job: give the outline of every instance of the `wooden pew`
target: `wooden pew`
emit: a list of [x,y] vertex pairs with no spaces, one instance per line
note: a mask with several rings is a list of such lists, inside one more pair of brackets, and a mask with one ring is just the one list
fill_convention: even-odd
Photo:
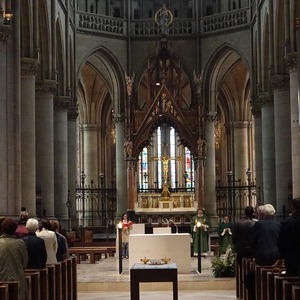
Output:
[[56,287],[55,270],[55,265],[47,265],[46,267],[48,270],[48,282],[49,300],[56,300]]
[[72,272],[72,280],[73,294],[72,292],[73,298],[71,299],[76,300],[77,300],[77,263],[76,258],[73,257],[73,259],[71,256],[70,260],[71,258]]
[[[31,278],[30,282],[27,282],[28,285],[27,288],[30,293],[28,293],[28,298],[31,299],[37,300],[41,300],[41,290],[40,292],[41,286],[41,282],[40,278],[41,274],[38,270],[25,270],[26,277],[28,276],[32,277]],[[30,283],[30,287],[29,285]]]
[[285,300],[291,300],[292,298],[292,287],[295,286],[300,286],[300,278],[293,280],[283,280],[282,284],[283,286],[283,297],[281,297]]
[[12,300],[18,300],[19,296],[18,292],[19,286],[19,282],[17,281],[0,281],[0,285],[8,285],[8,298],[5,299]]
[[280,276],[274,276],[274,297],[275,295],[274,299],[277,300],[284,300],[283,295],[283,281],[287,281],[292,282],[299,281],[299,277],[290,277],[282,275],[278,275]]
[[77,259],[77,263],[80,263],[81,261],[81,257],[84,256],[89,255],[90,257],[90,263],[95,263],[96,255],[100,255],[104,254],[105,258],[107,258],[108,252],[108,251],[107,247],[70,247],[69,250],[70,255],[75,255]]
[[292,286],[292,300],[296,300],[300,299],[300,286]]
[[7,298],[8,300],[9,294],[9,288],[8,284],[1,284],[0,287],[0,299],[6,300]]

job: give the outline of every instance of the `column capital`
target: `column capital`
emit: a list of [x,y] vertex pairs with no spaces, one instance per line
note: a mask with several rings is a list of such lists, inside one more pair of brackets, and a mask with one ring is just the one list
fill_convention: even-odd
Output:
[[56,110],[60,110],[67,111],[70,103],[70,97],[66,96],[58,96],[54,98],[54,109]]
[[78,109],[75,107],[68,107],[68,120],[71,121],[76,121],[79,114],[78,113]]
[[261,117],[261,104],[258,100],[258,102],[251,102],[251,111],[254,117],[257,118]]
[[273,91],[276,90],[285,90],[289,89],[290,85],[290,79],[289,75],[275,75],[271,77],[271,87]]
[[54,95],[56,90],[56,81],[52,80],[37,80],[35,84],[35,88],[36,94],[41,95]]
[[204,116],[205,121],[214,122],[217,120],[217,112],[213,111],[205,111]]
[[11,26],[0,25],[0,42],[5,46],[7,46],[9,38],[11,34],[12,30]]
[[286,56],[285,61],[288,67],[290,72],[293,71],[297,70],[298,66],[298,56],[297,52],[289,52],[291,53],[287,53]]
[[262,92],[261,94],[260,92],[257,98],[257,102],[260,106],[261,108],[264,107],[268,106],[272,106],[274,103],[273,95],[272,95],[268,92]]
[[21,58],[21,76],[25,77],[28,76],[36,76],[36,75],[38,71],[39,66],[39,62],[37,59],[33,58],[23,57],[25,58]]
[[124,115],[119,114],[115,114],[113,117],[113,121],[118,124],[123,124],[125,123],[125,119]]

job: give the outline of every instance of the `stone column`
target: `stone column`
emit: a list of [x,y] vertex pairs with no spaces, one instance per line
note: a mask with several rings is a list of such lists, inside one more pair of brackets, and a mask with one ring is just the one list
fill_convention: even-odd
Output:
[[98,124],[82,124],[81,127],[82,131],[83,147],[83,170],[86,176],[85,182],[88,184],[93,180],[94,183],[97,183],[98,177],[97,173],[98,169],[98,139],[97,137],[99,129],[97,125]]
[[53,98],[56,87],[56,82],[51,80],[46,80],[36,83],[36,164],[36,183],[37,191],[39,191],[41,197],[40,202],[37,202],[37,216],[43,216],[46,211],[47,217],[54,217],[54,151],[53,112]]
[[[68,199],[68,136],[68,132],[67,111],[69,103],[69,98],[60,96],[55,99],[54,106],[54,207],[55,217],[62,219],[67,219],[67,210],[66,203]],[[48,212],[45,213],[48,215]]]
[[2,71],[0,74],[0,91],[1,89],[0,98],[0,126],[1,130],[0,139],[0,201],[1,205],[0,210],[1,215],[3,215],[16,212],[14,208],[9,209],[9,203],[13,201],[9,201],[8,184],[9,179],[15,179],[8,171],[9,159],[8,160],[9,152],[9,124],[8,120],[10,119],[13,120],[14,116],[14,112],[10,112],[9,107],[13,107],[13,105],[10,105],[9,92],[11,88],[9,84],[9,74],[4,70],[9,70],[9,62],[7,59],[7,55],[9,51],[8,46],[9,33],[11,30],[11,28],[5,28],[8,26],[2,26],[0,30],[0,67]]
[[275,160],[275,150],[274,127],[274,111],[273,98],[267,93],[263,93],[259,95],[260,101],[262,105],[261,113],[262,117],[262,149],[263,171],[263,197],[264,203],[268,203],[276,207],[276,183]]
[[276,183],[276,203],[277,207],[276,210],[279,215],[285,210],[282,208],[289,209],[288,189],[292,179],[291,140],[290,110],[290,88],[289,75],[279,75],[271,77],[272,86],[274,93],[274,115],[275,137],[275,147]]
[[241,182],[246,182],[247,177],[246,176],[246,171],[248,170],[249,166],[249,161],[248,159],[249,155],[248,148],[249,150],[248,139],[248,130],[249,122],[247,121],[239,121],[241,122],[235,121],[237,122],[233,122],[233,138],[234,142],[233,146],[234,166],[234,170],[235,180],[241,179],[243,181]]
[[293,198],[300,197],[300,141],[299,131],[300,117],[300,104],[299,100],[300,78],[300,20],[299,16],[296,20],[296,47],[298,51],[293,59],[292,65],[294,65],[290,69],[290,97],[291,119],[291,135],[292,169],[292,194]]
[[205,193],[204,202],[204,207],[208,215],[212,216],[216,216],[216,184],[215,161],[215,124],[216,112],[207,112],[205,116],[205,137],[207,145],[206,157],[204,175],[204,195]]
[[26,207],[27,210],[31,216],[36,215],[36,154],[35,109],[35,77],[38,67],[38,61],[30,58],[23,58],[21,62],[21,168],[22,188],[21,186],[22,194],[22,206]]
[[124,157],[123,144],[124,146],[124,117],[120,115],[114,117],[115,124],[116,130],[116,184],[117,192],[116,190],[117,200],[117,207],[116,218],[120,218],[123,213],[127,211],[128,207],[127,190],[127,182],[126,163]]
[[255,103],[252,108],[252,112],[254,116],[255,138],[255,164],[253,172],[256,176],[256,199],[258,203],[262,202],[263,201],[262,197],[263,177],[263,169],[262,148],[262,123],[261,112],[261,108],[259,103],[255,102]]
[[70,224],[68,224],[68,228],[73,228],[79,224],[75,224],[76,218],[76,191],[77,169],[77,151],[74,150],[77,149],[77,146],[76,121],[78,116],[77,108],[73,107],[69,107],[68,112],[68,175],[68,194],[69,208],[67,205],[67,211],[68,209],[70,214],[69,216],[73,222]]

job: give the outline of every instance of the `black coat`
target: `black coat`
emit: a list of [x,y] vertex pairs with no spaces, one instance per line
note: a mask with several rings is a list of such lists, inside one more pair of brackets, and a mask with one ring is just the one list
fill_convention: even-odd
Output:
[[25,237],[24,236],[23,240],[26,244],[29,260],[26,268],[29,269],[41,269],[45,268],[47,259],[47,254],[44,241],[42,238],[37,237],[35,233],[30,233]]
[[279,246],[281,258],[283,257],[287,275],[292,276],[299,276],[298,272],[300,268],[299,264],[300,260],[299,243],[300,231],[299,226],[300,228],[300,211],[288,217],[282,222],[282,224],[279,242]]
[[279,247],[279,236],[281,228],[281,224],[273,218],[267,218],[269,217],[263,219],[256,222],[253,228],[254,236],[254,255],[257,265],[273,265],[280,258]]

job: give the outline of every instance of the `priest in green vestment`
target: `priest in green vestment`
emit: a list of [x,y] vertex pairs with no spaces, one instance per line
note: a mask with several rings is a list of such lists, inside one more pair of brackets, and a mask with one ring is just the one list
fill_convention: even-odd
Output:
[[230,221],[230,217],[227,215],[225,215],[223,219],[223,222],[219,223],[217,231],[219,236],[219,254],[221,255],[226,253],[226,250],[229,245],[232,246],[232,237],[233,225]]
[[[193,252],[194,256],[198,256],[199,252],[201,252],[200,255],[206,256],[209,250],[209,236],[210,224],[207,217],[204,213],[204,209],[198,209],[196,215],[192,217],[191,226],[192,235],[193,243]],[[200,250],[199,247],[199,237],[200,239]]]

